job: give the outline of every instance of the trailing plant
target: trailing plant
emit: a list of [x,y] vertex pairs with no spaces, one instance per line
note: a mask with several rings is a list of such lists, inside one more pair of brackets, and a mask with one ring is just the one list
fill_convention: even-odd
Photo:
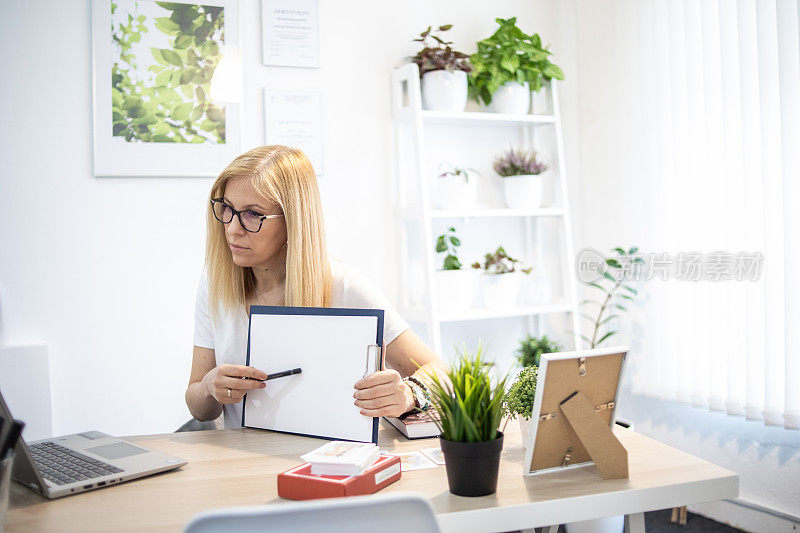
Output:
[[[480,269],[489,274],[502,274],[515,272],[518,265],[523,265],[520,261],[509,256],[502,246],[499,246],[495,252],[485,254],[483,263],[476,262],[471,265],[473,269]],[[532,267],[524,267],[519,270],[526,274],[530,274]]]
[[463,266],[457,256],[457,249],[461,244],[461,242],[455,234],[455,227],[450,227],[446,232],[437,238],[436,247],[436,253],[446,253],[444,260],[442,270],[460,270]]
[[487,105],[491,103],[493,94],[500,86],[507,82],[528,83],[532,92],[539,91],[545,80],[555,79],[564,80],[564,74],[561,68],[550,62],[548,58],[551,54],[547,47],[543,47],[538,34],[526,35],[516,24],[516,17],[505,20],[501,18],[494,19],[500,26],[492,36],[477,43],[477,52],[469,57],[473,68],[469,78],[469,95],[476,101],[481,100]]
[[633,267],[644,262],[642,258],[635,255],[638,251],[638,247],[632,247],[626,252],[621,246],[611,250],[616,255],[604,258],[606,265],[618,273],[617,277],[604,270],[602,277],[596,281],[584,282],[585,284],[598,290],[603,294],[600,300],[585,299],[580,305],[591,305],[596,306],[598,312],[594,316],[584,313],[580,315],[592,324],[592,334],[591,338],[581,334],[580,337],[588,344],[589,348],[595,348],[614,335],[618,334],[620,330],[612,329],[612,320],[619,319],[627,310],[626,304],[633,301],[638,291],[624,282],[625,278],[622,274],[623,268]]
[[523,175],[537,175],[546,171],[549,167],[548,163],[540,159],[535,151],[531,150],[515,149],[512,148],[496,157],[493,163],[494,170],[502,177],[507,177]]
[[562,350],[562,346],[558,343],[544,335],[541,337],[535,337],[528,335],[520,341],[520,345],[516,353],[518,362],[524,367],[534,366],[538,368],[541,355],[545,353],[556,353]]
[[[155,2],[165,16],[149,18],[138,12],[138,3],[111,2],[111,34],[114,56],[111,68],[112,135],[129,142],[226,143],[225,108],[212,101],[208,96],[212,77],[222,57],[220,46],[224,41],[224,12],[222,7],[164,2]],[[166,41],[164,48],[150,47],[147,54],[136,55],[136,44],[142,40],[142,34],[152,31]]]
[[469,61],[469,55],[455,50],[451,47],[452,43],[439,36],[452,28],[452,23],[447,25],[439,26],[437,30],[432,30],[439,35],[433,34],[430,26],[412,41],[422,43],[423,47],[416,55],[407,59],[417,64],[421,76],[430,71],[445,70],[452,72],[456,70],[461,70],[468,73],[472,71],[472,67]]
[[455,177],[458,176],[463,176],[465,182],[468,183],[472,174],[478,175],[478,173],[475,169],[469,168],[464,168],[458,167],[450,163],[445,162],[440,165],[440,170],[443,170],[439,175],[440,178],[451,176]]
[[521,371],[507,392],[503,405],[504,414],[510,419],[515,419],[518,415],[525,419],[530,419],[533,409],[538,369],[538,366],[526,366]]
[[495,379],[491,378],[491,368],[483,359],[484,347],[480,343],[474,354],[464,348],[456,351],[457,359],[447,374],[447,380],[440,378],[436,373],[431,373],[428,387],[431,397],[432,406],[438,414],[438,420],[427,411],[430,420],[435,423],[443,439],[458,442],[478,442],[496,440],[499,428],[504,413],[503,406],[507,376],[500,377]]

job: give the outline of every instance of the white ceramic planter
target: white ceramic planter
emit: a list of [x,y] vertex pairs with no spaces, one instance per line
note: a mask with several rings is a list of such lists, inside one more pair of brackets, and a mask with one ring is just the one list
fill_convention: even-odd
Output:
[[437,292],[438,306],[441,310],[458,310],[472,308],[474,299],[476,275],[472,270],[467,267],[460,270],[440,270],[435,272],[434,280]]
[[501,274],[487,274],[485,273],[480,276],[481,280],[481,290],[483,303],[486,308],[503,308],[515,306],[517,304],[520,294],[521,274],[516,272]]
[[527,81],[523,84],[509,81],[500,86],[493,94],[490,106],[490,110],[496,113],[519,114],[527,114],[530,109],[531,96]]
[[462,176],[453,176],[435,177],[435,195],[437,206],[441,209],[459,209],[472,207],[475,203],[477,194],[477,186],[476,177],[473,175],[468,181]]
[[530,418],[526,419],[520,415],[517,415],[519,422],[522,439],[523,448],[528,446],[528,439],[531,426],[531,422]]
[[615,516],[564,524],[565,528],[568,533],[622,533],[624,525],[624,515]]
[[422,77],[421,84],[423,108],[427,110],[454,112],[460,112],[464,110],[467,102],[468,89],[466,72],[459,70],[451,72],[444,70],[425,72]]
[[542,203],[542,198],[543,182],[547,172],[536,175],[523,175],[507,177],[502,177],[503,183],[505,201],[508,207],[514,209],[529,209],[541,207]]

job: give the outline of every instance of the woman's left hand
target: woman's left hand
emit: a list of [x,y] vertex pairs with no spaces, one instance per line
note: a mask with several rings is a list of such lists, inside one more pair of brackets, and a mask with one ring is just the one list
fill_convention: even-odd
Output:
[[415,407],[413,394],[410,388],[402,379],[399,373],[394,370],[384,370],[372,374],[355,383],[354,404],[361,409],[360,413],[366,416],[377,417],[381,416],[396,417],[405,413]]

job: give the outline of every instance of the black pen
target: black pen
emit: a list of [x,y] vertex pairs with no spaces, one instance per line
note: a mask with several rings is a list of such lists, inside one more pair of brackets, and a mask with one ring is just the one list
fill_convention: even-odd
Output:
[[256,378],[248,377],[244,377],[241,379],[246,379],[260,381],[266,381],[274,379],[302,373],[302,368],[294,368],[294,369],[273,373],[268,375],[268,377],[264,380],[260,380]]
[[8,432],[0,448],[0,460],[5,459],[6,457],[15,446],[20,436],[25,425],[24,422],[13,420]]

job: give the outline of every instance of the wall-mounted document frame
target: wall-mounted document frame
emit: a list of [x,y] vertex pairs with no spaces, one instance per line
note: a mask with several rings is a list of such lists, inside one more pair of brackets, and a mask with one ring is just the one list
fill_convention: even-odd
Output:
[[[533,475],[546,473],[568,468],[591,466],[594,461],[562,411],[561,404],[573,396],[576,391],[582,393],[590,402],[609,429],[613,429],[618,396],[628,350],[625,346],[541,355],[528,439],[525,444],[524,475]],[[565,462],[565,454],[569,450],[569,457]]]
[[366,309],[266,306],[251,306],[248,334],[247,363],[268,373],[300,367],[302,374],[267,381],[265,389],[256,389],[246,394],[243,401],[242,426],[318,438],[377,443],[379,418],[361,415],[353,400],[354,385],[356,381],[382,368],[384,309]]
[[[166,142],[127,140],[121,134],[116,108],[126,106],[128,98],[113,92],[112,67],[121,60],[120,52],[113,40],[111,4],[108,0],[91,0],[93,116],[92,130],[93,144],[92,155],[94,176],[107,177],[127,176],[146,177],[216,177],[242,150],[242,104],[237,102],[213,102],[223,110],[224,139],[212,140],[213,133],[202,131],[210,137],[204,142]],[[162,75],[171,71],[175,76],[180,75],[186,48],[171,49],[173,38],[164,35],[163,22],[155,19],[169,16],[169,10],[152,1],[137,3],[131,0],[116,3],[115,17],[125,16],[125,9],[134,9],[145,18],[140,22],[145,28],[140,41],[134,42],[128,53],[139,67],[129,75],[136,74],[142,85],[163,95],[170,93],[169,102],[183,101],[183,105],[194,104],[194,112],[210,99],[205,93],[201,101],[197,89],[203,84],[193,81],[185,83],[182,88],[191,89],[191,96],[171,87],[161,86],[155,79],[157,74],[147,69],[153,67],[161,70]],[[206,10],[222,8],[224,46],[222,50],[240,47],[238,0],[203,0],[200,7]],[[147,125],[154,121],[153,127],[164,124],[165,118],[149,113],[135,120]],[[173,63],[168,63],[160,53],[161,64],[153,54],[152,49],[168,49]],[[194,128],[208,116],[189,116],[184,120]],[[184,4],[194,9],[198,3],[191,0],[177,0],[169,6]],[[147,107],[136,107],[143,113]],[[134,16],[133,27],[139,24]],[[152,42],[157,36],[161,41]]]
[[319,68],[320,64],[319,51],[319,17],[318,0],[261,0],[262,39],[262,61],[264,65],[309,68]]
[[311,162],[316,176],[321,176],[324,172],[323,131],[323,109],[322,92],[313,90],[281,90],[264,88],[264,114],[265,144],[270,145],[278,144],[299,148],[304,152]]

